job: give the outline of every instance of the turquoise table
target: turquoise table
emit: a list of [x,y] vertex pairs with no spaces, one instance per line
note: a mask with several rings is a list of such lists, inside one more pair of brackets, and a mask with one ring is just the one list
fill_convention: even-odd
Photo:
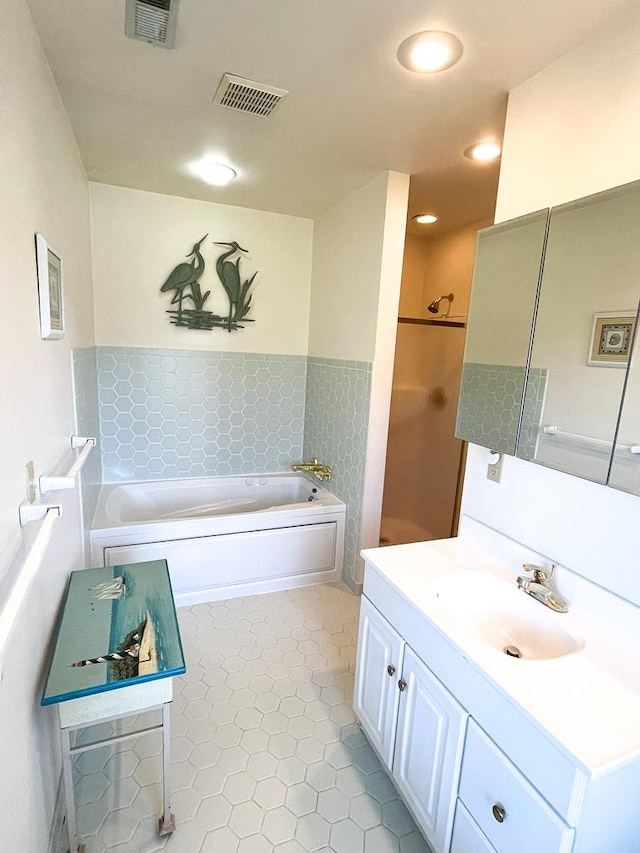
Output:
[[[159,822],[160,835],[167,835],[175,830],[175,819],[171,809],[170,762],[170,723],[169,704],[172,699],[172,677],[185,672],[184,657],[166,560],[76,571],[71,574],[41,705],[58,704],[62,744],[63,771],[71,853],[84,853],[85,848],[77,833],[71,759],[77,753],[160,730],[163,737],[163,812]],[[112,721],[152,710],[162,710],[162,723],[79,745],[73,742],[72,733],[95,724]]]

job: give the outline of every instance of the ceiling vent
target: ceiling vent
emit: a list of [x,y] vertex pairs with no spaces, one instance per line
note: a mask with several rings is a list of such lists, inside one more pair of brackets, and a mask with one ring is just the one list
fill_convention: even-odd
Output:
[[150,44],[167,48],[173,47],[175,36],[177,14],[179,0],[126,0],[125,15],[125,36],[144,41]]
[[290,93],[288,91],[256,82],[248,79],[228,74],[224,74],[213,99],[213,103],[244,112],[265,117],[271,114],[280,101]]

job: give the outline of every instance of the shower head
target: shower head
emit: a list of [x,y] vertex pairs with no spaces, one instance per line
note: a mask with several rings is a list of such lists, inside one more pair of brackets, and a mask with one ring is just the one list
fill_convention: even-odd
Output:
[[451,304],[454,299],[454,293],[450,293],[447,295],[443,295],[433,300],[433,301],[427,308],[428,311],[435,314],[439,313],[439,303],[444,299],[448,301],[448,305],[447,314],[448,314]]

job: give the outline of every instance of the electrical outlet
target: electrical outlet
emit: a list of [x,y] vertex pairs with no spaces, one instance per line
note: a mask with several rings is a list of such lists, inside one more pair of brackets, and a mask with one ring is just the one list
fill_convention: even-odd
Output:
[[487,473],[486,475],[489,480],[496,483],[501,483],[503,463],[504,456],[500,453],[492,453],[489,457],[489,461],[487,467]]

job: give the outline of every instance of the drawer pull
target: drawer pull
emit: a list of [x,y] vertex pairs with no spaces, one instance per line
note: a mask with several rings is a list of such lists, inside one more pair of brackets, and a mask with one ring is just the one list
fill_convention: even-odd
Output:
[[498,804],[494,804],[492,808],[492,812],[494,817],[497,822],[502,823],[505,818],[505,810],[502,806]]
[[389,676],[393,676],[395,674],[396,668],[392,665],[391,664],[387,666],[387,673]]
[[398,688],[400,692],[403,692],[407,686],[405,681],[401,679],[398,683]]

